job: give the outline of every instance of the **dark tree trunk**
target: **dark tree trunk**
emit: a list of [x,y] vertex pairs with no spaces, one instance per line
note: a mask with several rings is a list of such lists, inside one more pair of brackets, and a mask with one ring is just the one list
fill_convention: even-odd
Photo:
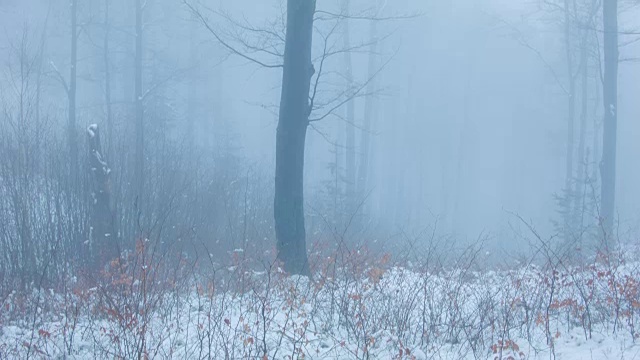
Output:
[[92,255],[94,259],[94,265],[99,269],[119,254],[112,207],[111,202],[110,179],[110,169],[106,160],[103,156],[101,148],[100,134],[98,126],[94,124],[87,129],[90,168],[92,183],[92,200],[91,231],[90,235]]
[[68,92],[68,100],[69,104],[67,129],[68,135],[68,139],[69,155],[72,185],[77,185],[78,175],[78,151],[76,123],[76,99],[77,77],[77,40],[78,36],[77,25],[77,0],[71,0],[71,57],[70,74]]
[[281,100],[276,142],[276,163],[274,212],[278,257],[284,264],[284,270],[289,273],[306,275],[310,274],[306,250],[306,240],[304,214],[303,179],[305,140],[310,110],[309,98],[310,82],[314,72],[311,57],[313,22],[316,0],[287,0],[287,25]]
[[136,0],[136,19],[135,38],[136,42],[135,49],[135,161],[134,168],[136,199],[138,211],[142,211],[142,199],[144,183],[144,132],[142,80],[142,48],[143,40],[142,7],[141,0]]
[[603,142],[603,152],[601,164],[601,217],[603,221],[606,242],[610,236],[613,229],[615,198],[616,160],[617,122],[617,88],[618,66],[618,39],[617,0],[604,0],[603,5],[604,40],[604,80],[603,89],[604,119]]

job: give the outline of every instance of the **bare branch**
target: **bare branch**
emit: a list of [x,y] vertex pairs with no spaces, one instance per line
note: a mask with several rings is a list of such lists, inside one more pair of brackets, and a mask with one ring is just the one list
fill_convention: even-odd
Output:
[[318,17],[313,20],[324,20],[322,21],[331,20],[353,20],[376,21],[385,21],[402,20],[413,19],[422,16],[420,13],[408,15],[400,15],[396,16],[380,17],[376,15],[367,15],[365,14],[355,15],[339,13],[335,13],[328,11],[320,10],[316,10],[316,14],[324,15],[327,17]]
[[266,68],[282,68],[284,64],[270,64],[249,56],[241,51],[240,51],[223,39],[213,27],[212,27],[207,18],[204,17],[201,12],[186,0],[182,1],[200,21],[206,28],[216,39],[217,41],[234,54],[249,61],[259,65]]
[[66,93],[68,94],[69,92],[69,88],[67,83],[65,79],[56,66],[53,61],[50,61],[50,64],[53,70],[56,75],[56,77],[60,82],[63,86]]
[[[568,89],[564,85],[555,71],[553,67],[545,58],[540,51],[528,43],[525,38],[521,31],[516,27],[505,20],[497,16],[493,16],[495,19],[509,27],[516,35],[516,39],[521,45],[530,50],[531,50],[547,69],[554,79],[556,83],[562,90],[566,95],[571,95]],[[570,73],[569,76],[573,76]]]
[[309,122],[313,122],[322,120],[333,114],[336,110],[355,98],[362,95],[362,91],[366,88],[369,83],[380,74],[393,59],[397,53],[397,52],[392,56],[365,82],[358,87],[352,94],[348,96],[330,109],[325,113],[317,118],[309,119]]

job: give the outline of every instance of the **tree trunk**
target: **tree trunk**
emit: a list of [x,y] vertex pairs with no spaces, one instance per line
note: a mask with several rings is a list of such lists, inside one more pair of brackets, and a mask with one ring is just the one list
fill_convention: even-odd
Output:
[[93,260],[97,270],[101,269],[106,263],[119,255],[116,233],[115,235],[114,218],[111,202],[110,185],[110,169],[105,158],[102,156],[99,128],[94,124],[89,126],[87,130],[90,167],[92,182],[92,208],[90,240]]
[[107,132],[107,151],[108,159],[113,159],[112,153],[113,149],[113,130],[112,107],[111,82],[111,70],[109,54],[110,48],[110,0],[105,0],[104,4],[105,6],[105,11],[104,26],[105,26],[103,59],[105,70],[105,97]]
[[274,213],[277,242],[278,259],[283,262],[285,271],[291,274],[310,275],[306,249],[306,239],[304,217],[303,180],[305,140],[310,110],[309,98],[310,82],[314,72],[311,57],[313,22],[316,0],[287,0],[287,24],[282,87],[279,120],[277,129]]
[[581,73],[581,103],[580,124],[577,155],[577,180],[575,191],[576,195],[574,201],[572,221],[577,227],[578,233],[582,233],[584,222],[586,186],[588,173],[585,170],[587,167],[585,155],[586,141],[586,135],[589,99],[588,86],[589,61],[588,54],[588,35],[586,30],[582,37],[581,48],[581,62],[582,66]]
[[370,38],[371,44],[369,48],[368,76],[367,95],[365,101],[363,127],[361,135],[361,151],[358,175],[358,183],[357,187],[358,195],[365,198],[368,186],[367,179],[369,171],[371,139],[372,119],[376,114],[376,100],[373,94],[377,85],[374,77],[377,70],[377,21],[370,21]]
[[196,143],[195,128],[197,113],[197,89],[196,84],[198,84],[199,69],[197,57],[197,51],[196,28],[197,20],[195,14],[192,14],[190,26],[189,53],[189,59],[191,70],[189,75],[191,80],[188,86],[188,107],[187,111],[188,115],[187,124],[187,140],[189,144],[189,158],[193,160],[193,154]]
[[36,99],[35,110],[36,114],[35,118],[39,124],[41,117],[40,115],[41,105],[43,64],[45,48],[47,43],[48,27],[49,18],[51,13],[51,0],[48,4],[47,14],[44,23],[40,43],[38,50],[38,69],[36,81]]
[[144,183],[144,132],[142,78],[142,43],[143,39],[142,8],[141,0],[136,0],[136,31],[135,36],[136,40],[135,53],[135,161],[134,168],[137,210],[142,211],[142,199]]
[[67,128],[68,140],[71,182],[73,187],[77,186],[78,178],[78,150],[76,124],[76,98],[77,76],[77,40],[78,36],[77,25],[77,0],[71,0],[71,57],[70,74],[68,92],[68,101],[69,103]]
[[603,5],[604,40],[604,74],[603,95],[604,111],[603,152],[601,164],[601,216],[603,224],[605,246],[609,240],[613,230],[615,197],[616,163],[617,119],[617,88],[618,66],[618,39],[617,0],[604,0]]
[[[573,193],[573,176],[575,137],[575,106],[576,80],[574,74],[574,63],[571,21],[572,17],[569,6],[569,0],[564,0],[565,50],[568,81],[567,107],[567,130],[565,180],[565,190],[568,197],[568,208],[571,208],[571,204]],[[567,211],[564,219],[565,231],[568,232],[571,227],[570,220],[570,212]],[[565,236],[571,235],[565,232]]]
[[[351,215],[351,212],[355,210],[356,168],[355,139],[355,99],[350,99],[346,104],[345,135],[345,148],[346,159],[345,163],[346,187],[346,191],[347,215]],[[349,19],[345,19],[343,33],[344,59],[344,63],[346,74],[347,86],[350,94],[354,87],[354,82],[351,52],[347,50],[351,47],[349,23]],[[342,11],[345,16],[348,16],[350,5],[350,0],[343,0],[342,5]]]

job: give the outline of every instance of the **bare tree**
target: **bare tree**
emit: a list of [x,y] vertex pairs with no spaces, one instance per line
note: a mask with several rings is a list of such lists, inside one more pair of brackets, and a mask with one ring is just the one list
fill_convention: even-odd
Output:
[[[327,85],[323,77],[335,73],[328,70],[328,60],[334,56],[369,48],[370,42],[353,44],[347,41],[348,47],[337,48],[333,39],[343,22],[349,19],[376,21],[401,18],[381,18],[365,13],[351,15],[344,12],[336,12],[316,9],[316,0],[293,1],[288,0],[286,8],[282,8],[282,18],[270,22],[264,27],[256,27],[245,21],[236,21],[228,14],[208,8],[208,12],[221,19],[229,25],[226,30],[218,30],[204,14],[187,0],[182,0],[185,4],[220,44],[232,54],[261,67],[283,69],[283,76],[276,141],[276,162],[274,212],[278,257],[284,264],[285,271],[292,274],[310,274],[306,251],[306,233],[304,215],[304,160],[307,126],[326,137],[314,124],[331,116],[343,119],[336,112],[356,98],[367,96],[367,89],[372,81],[391,60],[383,64],[364,82],[330,93],[319,88]],[[312,54],[314,31],[321,41],[317,47],[322,52],[315,58]],[[354,153],[354,182],[355,186],[355,157]],[[342,74],[337,77],[348,77]],[[272,58],[267,61],[263,57]]]
[[71,7],[71,59],[69,85],[67,92],[69,105],[68,114],[68,135],[70,163],[71,170],[72,184],[76,186],[78,179],[78,143],[76,125],[76,103],[77,81],[77,51],[78,37],[77,14],[77,10],[78,4],[77,0],[72,0],[70,5]]
[[134,101],[135,105],[135,163],[134,167],[136,203],[138,204],[138,210],[142,209],[142,199],[144,183],[144,112],[143,77],[143,12],[144,8],[141,0],[136,0],[135,7],[136,20],[135,25],[135,63],[134,67],[135,79],[135,97]]
[[[347,213],[351,213],[356,193],[356,149],[355,138],[355,103],[353,98],[346,103],[345,134],[345,151],[346,159],[345,163],[346,187],[346,197],[348,204]],[[353,88],[354,84],[352,53],[345,50],[344,55],[345,77],[346,75],[347,88]],[[351,40],[349,19],[346,18],[343,23],[343,40],[344,48],[347,49],[351,47]],[[342,0],[342,12],[344,16],[348,17],[350,9],[350,0]]]
[[590,76],[592,72],[590,67],[598,50],[593,48],[599,45],[593,39],[598,36],[594,31],[596,18],[599,8],[599,3],[595,0],[591,0],[586,3],[583,16],[579,19],[582,32],[580,38],[580,48],[579,52],[580,62],[581,101],[580,118],[577,153],[576,158],[578,162],[575,177],[574,199],[571,222],[580,234],[585,224],[584,222],[588,189],[588,185],[591,181],[589,173],[589,152],[586,145],[586,140],[588,124],[587,120],[590,115],[590,96],[591,92],[589,90]]
[[[378,43],[377,39],[378,35],[378,21],[371,21],[369,31],[370,43],[369,47],[368,72],[368,78],[372,79],[368,86],[365,102],[363,124],[361,134],[361,148],[358,172],[357,190],[358,196],[362,197],[367,191],[370,161],[371,163],[371,133],[373,129],[373,125],[374,120],[377,116],[377,100],[374,95],[377,87],[377,83],[374,75],[378,68]],[[375,12],[381,11],[380,7],[376,3]]]
[[108,158],[112,158],[113,142],[113,130],[114,126],[113,121],[112,91],[111,78],[110,44],[111,29],[110,18],[110,0],[104,0],[104,28],[103,51],[103,56],[105,75],[105,104],[106,112],[107,134],[107,152]]
[[603,0],[604,49],[604,75],[603,94],[604,116],[603,151],[601,165],[601,214],[605,238],[610,237],[613,230],[615,199],[616,161],[617,123],[617,91],[619,51],[618,46],[618,0]]
[[110,176],[111,170],[106,160],[103,156],[99,128],[97,124],[92,124],[87,129],[87,134],[89,146],[89,169],[91,173],[92,180],[93,185],[91,190],[92,206],[90,238],[95,263],[98,269],[113,257],[118,255],[119,251],[116,251],[118,245],[116,241],[117,237],[115,231],[113,211],[111,201],[111,197]]
[[280,109],[276,140],[276,162],[274,212],[278,257],[284,264],[286,271],[293,274],[310,275],[306,249],[306,238],[304,218],[303,179],[305,141],[311,106],[309,99],[311,79],[315,72],[311,57],[314,15],[316,6],[316,0],[307,0],[301,1],[287,0],[287,24]]
[[568,0],[563,0],[565,49],[567,73],[568,78],[567,99],[567,131],[566,154],[566,165],[565,188],[568,193],[572,192],[573,186],[572,182],[573,178],[574,153],[575,141],[575,119],[576,97],[577,77],[578,73],[575,70],[576,66],[576,62],[574,54],[574,47],[573,34],[575,30],[574,23],[576,12],[576,6],[575,2],[572,3]]

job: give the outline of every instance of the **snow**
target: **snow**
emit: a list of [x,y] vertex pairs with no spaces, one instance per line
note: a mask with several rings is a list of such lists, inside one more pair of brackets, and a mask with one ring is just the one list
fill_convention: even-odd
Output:
[[98,126],[97,124],[92,124],[87,127],[87,134],[88,134],[90,138],[94,138],[97,130]]
[[[34,291],[27,300],[31,308],[20,316],[18,309],[19,297],[14,291],[1,306],[11,310],[0,317],[0,358],[25,358],[28,352],[46,358],[62,358],[65,352],[78,359],[106,359],[118,354],[124,358],[133,358],[144,337],[149,358],[216,358],[261,359],[265,348],[269,359],[629,359],[640,356],[634,325],[640,317],[636,279],[640,279],[640,263],[622,263],[613,268],[609,265],[595,264],[589,267],[556,269],[529,266],[514,270],[474,272],[463,269],[423,271],[401,267],[368,267],[356,275],[343,269],[334,274],[319,275],[313,280],[300,276],[285,277],[280,271],[245,271],[238,265],[228,268],[227,280],[200,279],[157,293],[143,294],[142,278],[131,279],[130,291],[123,294],[108,285],[65,296],[49,291]],[[614,322],[612,288],[627,289],[614,297],[620,300],[617,309],[630,312]],[[592,325],[589,336],[585,305],[589,305]],[[247,291],[233,290],[241,280]],[[38,312],[38,322],[33,322],[33,306]],[[581,299],[578,290],[586,291],[589,295]],[[152,267],[141,265],[146,270],[153,271]]]

